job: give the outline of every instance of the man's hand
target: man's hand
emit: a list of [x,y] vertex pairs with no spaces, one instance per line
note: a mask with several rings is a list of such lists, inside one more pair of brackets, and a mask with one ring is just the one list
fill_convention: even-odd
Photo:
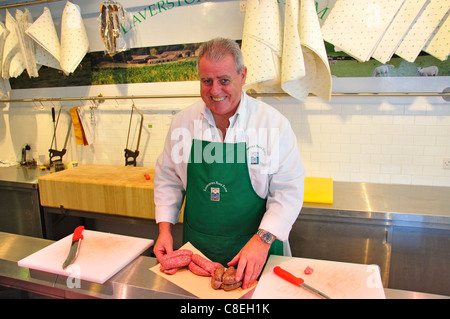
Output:
[[228,264],[228,266],[233,266],[238,263],[236,274],[236,281],[239,281],[243,278],[242,288],[245,289],[249,288],[255,281],[259,276],[263,268],[266,261],[269,249],[271,245],[266,243],[262,242],[258,235],[254,235],[241,250]]
[[153,251],[158,261],[161,261],[161,259],[164,255],[173,251],[172,223],[166,222],[162,222],[160,223],[159,224],[159,233],[158,238],[154,246]]

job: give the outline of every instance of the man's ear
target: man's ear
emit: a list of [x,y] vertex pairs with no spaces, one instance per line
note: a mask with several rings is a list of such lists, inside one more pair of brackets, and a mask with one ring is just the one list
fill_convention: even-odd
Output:
[[241,75],[241,81],[242,85],[244,85],[246,80],[247,72],[247,67],[244,66],[244,67],[241,72],[240,77]]

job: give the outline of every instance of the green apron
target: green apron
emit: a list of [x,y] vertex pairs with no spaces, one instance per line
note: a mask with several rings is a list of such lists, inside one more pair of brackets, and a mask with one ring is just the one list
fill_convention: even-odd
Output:
[[[226,265],[242,248],[257,231],[262,218],[266,210],[266,200],[258,196],[252,186],[248,169],[245,143],[227,143],[202,141],[194,139],[192,144],[189,163],[187,169],[187,178],[186,199],[183,226],[183,241],[191,243],[211,260]],[[277,239],[271,246],[269,254],[283,255],[283,243]]]

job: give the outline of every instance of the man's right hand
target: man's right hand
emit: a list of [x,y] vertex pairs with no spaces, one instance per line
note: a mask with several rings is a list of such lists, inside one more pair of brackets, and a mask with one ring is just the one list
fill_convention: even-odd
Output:
[[168,253],[172,253],[173,249],[172,224],[168,222],[162,222],[158,224],[159,226],[159,233],[158,238],[154,246],[153,251],[158,261],[161,261],[161,258]]

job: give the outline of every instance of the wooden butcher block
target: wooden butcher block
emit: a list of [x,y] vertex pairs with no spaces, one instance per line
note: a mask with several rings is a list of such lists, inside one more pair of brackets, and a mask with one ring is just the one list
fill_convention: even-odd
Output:
[[[321,260],[302,258],[297,258],[278,256],[270,256],[254,292],[252,298],[257,299],[314,299],[323,298],[305,289],[295,285],[281,278],[273,272],[273,267],[278,266],[298,277],[302,278],[306,284],[320,291],[332,299],[384,299],[385,295],[378,266]],[[312,274],[305,274],[304,272],[307,267],[313,268]]]
[[102,284],[140,255],[146,250],[153,245],[153,240],[108,233],[86,230],[82,230],[83,237],[77,258],[72,265],[63,270],[62,266],[68,255],[71,246],[72,238],[72,234],[26,257],[18,262],[19,266],[64,276],[71,276],[79,279]]
[[[92,212],[150,219],[155,219],[153,189],[154,169],[142,167],[88,164],[54,173],[38,178],[41,206],[53,207]],[[149,174],[150,180],[144,177],[145,172]]]

